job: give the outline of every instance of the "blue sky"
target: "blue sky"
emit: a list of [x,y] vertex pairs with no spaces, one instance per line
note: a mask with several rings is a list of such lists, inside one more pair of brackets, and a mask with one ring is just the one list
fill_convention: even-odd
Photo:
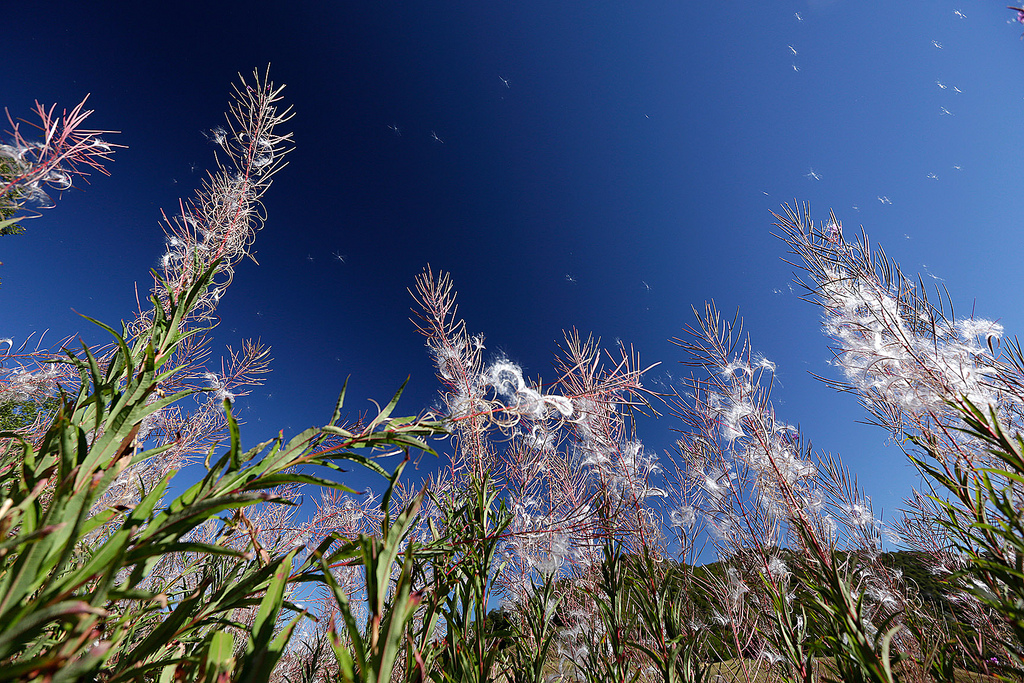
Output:
[[[240,405],[252,441],[324,422],[347,375],[351,409],[365,409],[412,376],[403,404],[410,414],[435,404],[437,388],[422,340],[409,322],[413,279],[426,264],[452,272],[468,327],[535,377],[552,378],[550,359],[566,328],[633,344],[645,362],[661,362],[647,382],[654,388],[684,374],[679,351],[666,341],[694,319],[690,308],[712,298],[724,312],[741,311],[756,348],[779,365],[776,406],[783,420],[799,424],[820,449],[840,453],[887,517],[915,482],[910,467],[881,431],[856,422],[865,416],[851,396],[835,394],[808,373],[835,376],[816,309],[799,301],[769,214],[785,201],[809,201],[819,218],[832,207],[849,231],[860,225],[909,271],[948,288],[958,311],[999,319],[1011,335],[1022,327],[1020,241],[1024,45],[1004,3],[975,0],[937,1],[803,0],[757,3],[495,1],[338,3],[178,2],[157,10],[145,3],[58,1],[7,6],[0,102],[16,117],[27,116],[34,100],[71,107],[89,92],[93,127],[122,130],[111,177],[97,177],[30,224],[28,234],[0,242],[0,336],[21,339],[49,328],[51,341],[74,332],[101,339],[74,311],[111,322],[127,317],[163,249],[159,214],[193,191],[214,156],[202,132],[220,123],[232,80],[268,63],[295,109],[295,152],[265,199],[269,219],[255,246],[260,265],[244,264],[220,307],[219,344],[259,337],[273,347],[274,373]],[[656,452],[670,447],[672,422],[644,423],[641,438]]]

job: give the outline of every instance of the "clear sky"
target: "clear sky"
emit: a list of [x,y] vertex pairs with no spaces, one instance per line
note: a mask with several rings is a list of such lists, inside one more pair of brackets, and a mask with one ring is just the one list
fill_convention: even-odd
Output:
[[[265,386],[239,403],[251,441],[324,422],[347,375],[351,409],[371,408],[364,398],[384,399],[410,374],[404,408],[411,414],[434,404],[438,390],[423,343],[408,320],[412,280],[426,264],[452,272],[470,332],[484,332],[489,350],[505,353],[534,377],[552,378],[551,355],[569,327],[633,345],[646,362],[662,361],[647,380],[655,390],[684,374],[679,351],[666,341],[694,318],[690,308],[712,298],[725,311],[741,310],[756,348],[779,365],[776,406],[782,420],[800,424],[819,448],[840,453],[888,518],[915,481],[909,466],[881,431],[855,422],[865,417],[853,398],[823,387],[809,373],[835,377],[816,309],[798,300],[769,212],[785,201],[809,201],[819,218],[833,208],[849,232],[860,224],[910,271],[949,289],[958,310],[1001,320],[1011,336],[1023,328],[1020,226],[1024,45],[1006,3],[977,0],[782,0],[762,3],[526,0],[315,2],[51,2],[5,3],[0,100],[15,117],[28,115],[34,100],[70,107],[90,92],[91,126],[122,131],[112,173],[66,195],[22,236],[0,239],[0,338],[50,330],[51,341],[74,332],[102,340],[74,311],[111,322],[131,316],[137,282],[142,292],[163,249],[159,218],[195,189],[214,154],[202,132],[221,123],[231,82],[268,62],[294,108],[295,152],[266,197],[268,220],[255,245],[260,265],[243,264],[220,308],[219,344],[259,337],[273,347],[274,371]],[[655,452],[670,447],[673,423],[644,424],[641,438]]]

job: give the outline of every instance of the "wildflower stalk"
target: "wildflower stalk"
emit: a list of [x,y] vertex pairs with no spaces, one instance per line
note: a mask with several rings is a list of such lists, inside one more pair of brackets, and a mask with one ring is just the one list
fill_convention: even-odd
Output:
[[[422,493],[414,499],[391,524],[387,511],[380,536],[361,535],[351,540],[335,535],[344,545],[329,555],[317,554],[321,571],[318,576],[327,584],[337,604],[343,630],[347,637],[347,646],[333,621],[328,634],[334,652],[341,679],[345,683],[374,683],[391,681],[395,667],[401,660],[408,628],[422,598],[412,587],[415,545],[408,543],[408,535],[417,517],[423,497]],[[336,581],[332,567],[342,562],[363,567],[368,611],[366,625],[360,625],[349,596]],[[386,511],[394,485],[401,471],[401,466],[393,476],[382,501],[382,509]]]
[[171,283],[170,296],[174,297],[193,283],[196,277],[216,263],[215,276],[207,292],[193,313],[197,320],[208,319],[231,281],[236,264],[247,256],[252,257],[251,246],[264,221],[261,199],[272,183],[273,176],[287,164],[285,157],[291,149],[292,133],[281,133],[277,128],[293,117],[291,106],[281,108],[283,86],[276,86],[269,78],[269,72],[254,71],[251,83],[242,78],[235,86],[227,117],[227,128],[214,128],[210,137],[227,159],[217,161],[217,170],[209,175],[193,199],[179,204],[179,214],[165,218],[167,249],[160,261],[164,279]]
[[[38,123],[14,120],[9,111],[5,110],[10,127],[6,134],[11,137],[7,144],[0,144],[0,235],[18,234],[25,231],[19,223],[28,216],[17,216],[18,211],[31,204],[47,207],[54,205],[46,190],[62,192],[72,188],[77,178],[85,179],[89,174],[87,168],[108,176],[104,163],[111,161],[114,149],[125,146],[108,143],[100,136],[119,132],[86,129],[82,126],[94,110],[84,110],[88,95],[69,112],[65,109],[60,116],[55,115],[56,104],[48,109],[37,101],[33,110],[39,119]],[[39,139],[23,132],[22,123],[39,130]]]
[[[288,584],[305,578],[311,567],[294,569],[295,550],[268,555],[259,546],[237,549],[227,540],[242,522],[241,509],[281,499],[271,491],[285,484],[312,484],[348,491],[344,485],[299,469],[311,467],[337,470],[339,460],[354,461],[380,473],[384,470],[356,450],[382,447],[427,448],[420,438],[438,432],[438,425],[389,417],[394,401],[360,433],[331,425],[302,433],[286,444],[279,439],[243,452],[229,403],[225,407],[232,441],[226,453],[210,466],[206,476],[160,509],[158,505],[170,485],[171,475],[164,476],[133,508],[92,514],[92,505],[123,470],[169,450],[169,445],[139,452],[131,446],[143,419],[186,395],[187,391],[149,401],[162,379],[177,370],[165,366],[182,337],[181,321],[203,296],[212,273],[205,274],[166,311],[155,296],[152,334],[132,345],[113,332],[118,350],[105,370],[88,350],[67,359],[82,373],[78,396],[62,396],[62,407],[37,449],[14,432],[0,433],[0,496],[8,501],[0,518],[0,529],[6,539],[0,547],[0,680],[35,681],[59,671],[82,676],[103,674],[111,681],[128,680],[151,668],[190,671],[197,651],[211,651],[214,623],[240,626],[231,616],[258,597],[260,607],[248,635],[247,658],[239,662],[250,680],[266,680],[287,639],[275,629]],[[181,553],[192,555],[196,575],[165,576],[161,560]],[[123,512],[123,520],[99,541],[83,546],[84,539]],[[211,543],[195,541],[192,533],[210,522],[221,526]],[[326,434],[341,436],[342,442],[332,448],[319,448]]]
[[637,610],[638,622],[637,637],[630,645],[645,653],[656,669],[664,683],[698,683],[704,680],[707,674],[706,668],[699,659],[700,637],[685,623],[684,610],[688,597],[683,593],[684,578],[680,573],[689,572],[689,568],[681,567],[678,573],[661,570],[650,548],[644,548],[641,555],[634,559],[636,576],[633,587],[634,603]]
[[587,628],[586,648],[582,660],[576,663],[589,683],[631,683],[638,680],[642,672],[636,665],[630,644],[631,636],[636,627],[637,615],[632,604],[622,544],[609,541],[603,545],[603,560],[598,568],[599,574],[593,596],[597,609],[599,629]]
[[[59,403],[55,416],[40,434],[0,431],[0,681],[89,680],[270,680],[278,664],[290,658],[288,642],[310,612],[293,600],[297,585],[325,584],[319,557],[329,556],[337,535],[316,542],[317,552],[301,556],[313,532],[286,526],[302,485],[355,494],[334,478],[344,460],[389,475],[368,453],[428,450],[424,438],[444,433],[442,424],[425,418],[393,417],[397,396],[372,419],[351,427],[340,425],[341,399],[329,424],[284,441],[283,436],[244,451],[231,401],[266,369],[267,350],[258,344],[246,345],[215,374],[206,369],[202,332],[237,260],[246,254],[258,222],[258,203],[291,138],[272,131],[288,114],[277,110],[280,90],[256,74],[257,89],[244,84],[236,90],[231,136],[220,143],[236,168],[220,167],[192,205],[207,223],[177,222],[190,227],[187,257],[157,275],[150,311],[119,332],[101,324],[113,341],[106,347],[61,352],[62,358],[30,353],[29,360],[61,360],[32,371],[23,367],[4,376],[0,397],[34,399],[37,392],[53,392]],[[228,434],[226,450],[206,441],[205,476],[173,497],[171,483],[185,454],[223,428]],[[182,399],[205,391],[211,398],[195,413],[181,407]],[[55,127],[52,144],[63,144]]]
[[556,626],[556,617],[562,597],[556,594],[553,573],[544,575],[541,585],[532,584],[532,589],[524,604],[517,606],[515,617],[517,622],[515,636],[512,640],[512,646],[503,666],[504,674],[511,683],[543,683],[547,680],[545,671],[557,633]]
[[494,566],[501,537],[512,520],[507,508],[498,498],[498,492],[486,475],[483,480],[470,482],[462,500],[448,501],[444,506],[448,511],[444,525],[448,532],[446,553],[445,582],[442,590],[433,592],[431,598],[445,623],[445,638],[437,655],[438,681],[476,683],[486,683],[491,680],[501,654],[500,645],[507,632],[488,632],[486,627],[489,601],[493,587]]
[[457,314],[456,295],[449,275],[427,269],[417,280],[414,296],[419,304],[417,327],[426,340],[442,386],[441,400],[455,439],[447,469],[433,480],[431,488],[438,493],[467,490],[484,476],[497,483],[513,517],[504,536],[504,564],[496,579],[504,595],[514,603],[526,598],[532,578],[546,572],[591,566],[599,560],[602,541],[615,537],[635,548],[654,541],[661,533],[645,501],[664,494],[650,480],[658,470],[656,458],[644,450],[632,429],[631,410],[649,407],[641,381],[642,370],[637,355],[620,346],[621,359],[611,357],[606,368],[597,342],[570,331],[556,366],[558,380],[548,386],[527,381],[520,366],[500,355],[485,363],[483,335],[471,336]]
[[1021,571],[1021,559],[1024,555],[1024,515],[1021,511],[1018,485],[1024,482],[1024,439],[1019,433],[1009,434],[1001,423],[996,409],[990,406],[986,412],[965,398],[950,403],[961,413],[965,426],[960,430],[984,445],[994,461],[986,467],[972,467],[965,463],[949,464],[943,460],[933,444],[923,441],[918,442],[929,455],[929,459],[914,458],[915,463],[938,485],[931,498],[945,515],[937,521],[946,531],[958,551],[964,554],[968,563],[958,574],[970,580],[969,591],[995,615],[1007,633],[998,640],[1007,659],[1001,670],[1019,676],[1024,669],[1024,575]]
[[[1005,464],[985,440],[961,427],[966,416],[973,420],[970,405],[993,414],[1005,432],[1014,435],[1024,427],[1024,355],[1017,340],[1005,340],[1000,324],[977,317],[956,319],[948,292],[930,299],[920,278],[912,279],[862,232],[855,240],[847,240],[834,213],[824,222],[813,222],[808,207],[785,206],[776,224],[796,259],[793,263],[804,271],[806,298],[823,310],[825,332],[832,338],[836,364],[845,376],[841,381],[827,380],[834,388],[856,394],[876,424],[886,429],[922,472],[926,482],[939,483],[939,489],[974,477],[974,472],[1005,470]],[[898,530],[904,543],[931,556],[940,572],[951,575],[965,558],[955,528],[971,528],[977,521],[976,510],[984,507],[982,495],[972,506],[947,506],[938,497],[913,493],[909,498]],[[983,605],[965,594],[956,607],[968,631],[999,639]],[[1009,498],[1022,496],[1023,486],[1012,478],[1004,480]],[[950,515],[961,515],[951,527]],[[971,490],[984,491],[980,483]]]

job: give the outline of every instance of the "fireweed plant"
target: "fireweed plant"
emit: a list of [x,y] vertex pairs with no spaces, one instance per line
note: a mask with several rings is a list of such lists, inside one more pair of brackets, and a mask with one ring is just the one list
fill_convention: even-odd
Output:
[[[841,377],[825,381],[858,396],[874,422],[889,432],[924,476],[897,523],[883,522],[838,456],[814,451],[806,436],[776,413],[772,400],[776,365],[756,352],[741,326],[707,303],[676,341],[692,371],[687,387],[668,397],[645,390],[639,356],[621,344],[612,353],[575,331],[567,333],[550,383],[531,380],[508,358],[492,354],[459,316],[451,277],[427,268],[415,282],[416,320],[442,387],[434,415],[395,418],[396,397],[374,416],[341,424],[341,401],[325,426],[243,450],[233,404],[269,371],[269,348],[248,341],[213,365],[210,338],[219,302],[266,220],[261,201],[292,145],[280,88],[258,71],[235,86],[225,126],[211,130],[217,165],[194,196],[165,219],[166,246],[147,303],[102,346],[90,348],[67,338],[56,352],[5,339],[0,389],[0,681],[561,681],[950,681],[1024,672],[1024,490],[1024,351],[992,321],[954,318],[948,296],[933,299],[863,234],[847,241],[836,215],[815,224],[806,206],[783,206],[776,223],[810,301],[820,308]],[[4,202],[13,207],[107,159],[112,149],[81,125],[81,106],[58,120],[40,106],[45,142],[30,147],[15,125],[13,144],[1,147]],[[430,452],[428,438],[447,436],[441,470],[421,487],[400,480],[405,461],[387,472],[377,456]],[[635,413],[674,415],[680,434],[674,451],[658,456],[646,449],[636,432]],[[383,494],[356,493],[337,481],[341,461],[357,462],[383,476]],[[202,469],[199,481],[175,495],[174,476],[187,465]],[[317,502],[311,517],[297,517],[300,495]],[[709,545],[718,561],[694,564]],[[884,541],[907,550],[885,553]]]
[[[5,110],[10,129],[4,133],[9,138],[7,143],[0,142],[0,235],[18,234],[25,232],[21,223],[31,214],[15,215],[30,206],[52,207],[54,203],[49,193],[53,191],[62,192],[72,188],[76,179],[86,179],[90,170],[109,176],[104,164],[110,161],[116,148],[123,147],[104,140],[101,136],[118,132],[84,129],[83,124],[94,110],[84,110],[87,97],[69,112],[64,109],[60,115],[55,115],[56,104],[48,109],[37,101],[34,110],[39,122],[15,121],[9,111]],[[22,126],[36,129],[38,135],[26,132]]]
[[[118,332],[104,325],[113,343],[100,349],[66,344],[58,354],[39,351],[8,356],[0,392],[6,400],[55,407],[47,418],[0,436],[0,680],[282,680],[283,670],[303,666],[287,648],[292,633],[311,612],[290,598],[297,587],[309,582],[334,591],[333,567],[354,562],[362,543],[349,488],[321,474],[339,471],[341,461],[354,461],[385,476],[390,491],[395,479],[370,457],[376,450],[399,453],[428,448],[422,439],[443,430],[436,421],[393,417],[394,400],[372,418],[353,425],[338,424],[341,401],[329,423],[286,440],[281,436],[243,452],[231,402],[266,369],[267,351],[255,343],[230,353],[218,373],[207,369],[208,337],[214,307],[230,282],[233,265],[246,255],[262,219],[260,201],[290,144],[290,136],[277,130],[291,115],[280,107],[281,89],[260,73],[236,87],[226,129],[216,129],[215,140],[227,156],[178,218],[167,221],[168,251],[156,276],[150,304]],[[314,519],[299,524],[292,519],[299,487],[313,485],[327,492]],[[206,475],[175,497],[168,495],[171,481],[180,468],[201,455]]]
[[[948,305],[935,307],[866,236],[848,243],[836,217],[815,225],[806,208],[786,207],[776,223],[804,272],[808,299],[820,305],[844,380],[833,385],[859,394],[874,419],[897,438],[931,484],[924,493],[912,492],[902,519],[893,525],[877,518],[868,497],[837,455],[815,453],[803,433],[777,416],[771,400],[775,365],[755,352],[739,321],[726,321],[710,303],[677,341],[695,371],[688,388],[668,401],[682,428],[676,451],[659,459],[645,451],[629,423],[629,409],[652,406],[632,353],[602,368],[596,343],[570,334],[552,386],[526,381],[517,365],[499,356],[485,363],[483,336],[471,336],[455,314],[455,296],[448,276],[424,272],[417,285],[422,330],[442,383],[442,403],[455,439],[447,468],[429,487],[454,492],[485,474],[501,487],[511,520],[504,533],[505,549],[491,568],[515,630],[552,654],[546,674],[570,680],[694,680],[725,674],[744,680],[949,680],[959,670],[1011,672],[1019,664],[1020,580],[1012,581],[1019,542],[1020,445],[1001,426],[1018,420],[1021,354],[1016,342],[999,351],[1000,326],[980,319],[955,320]],[[536,631],[536,590],[554,580],[560,633],[550,642]],[[701,538],[714,545],[720,561],[709,567],[689,566]],[[883,541],[912,549],[914,577],[905,574],[906,558],[883,552]],[[922,585],[921,572],[942,590]]]

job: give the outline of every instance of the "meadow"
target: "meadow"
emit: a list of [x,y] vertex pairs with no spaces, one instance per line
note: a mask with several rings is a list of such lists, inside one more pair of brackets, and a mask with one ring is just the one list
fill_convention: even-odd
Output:
[[[211,129],[219,160],[195,195],[164,220],[165,244],[148,298],[117,330],[98,320],[110,343],[90,347],[71,337],[52,349],[5,345],[0,385],[0,681],[707,681],[952,681],[1018,679],[1024,666],[1024,350],[994,321],[954,315],[946,292],[932,294],[862,234],[847,236],[836,214],[815,221],[806,205],[783,205],[774,218],[781,251],[799,271],[805,298],[821,315],[840,376],[824,380],[859,397],[868,418],[900,445],[927,485],[908,494],[899,521],[884,524],[840,457],[817,451],[772,405],[775,365],[759,353],[741,323],[705,303],[675,342],[692,372],[686,390],[668,394],[647,389],[640,356],[623,342],[608,350],[575,329],[566,333],[551,385],[533,381],[507,357],[485,356],[485,344],[457,314],[456,282],[426,267],[411,289],[419,327],[436,369],[444,409],[406,416],[399,389],[372,414],[350,418],[343,392],[328,424],[245,448],[233,404],[269,372],[269,352],[256,341],[231,351],[218,371],[209,361],[217,308],[268,216],[260,203],[292,147],[283,88],[258,71],[236,83],[224,126]],[[103,172],[119,146],[86,126],[84,103],[68,112],[39,106],[31,123],[12,121],[9,143],[0,145],[0,231],[23,240],[24,215],[89,172]],[[673,453],[656,455],[645,449],[635,421],[638,413],[675,422],[680,434]],[[377,472],[384,493],[361,497],[344,483],[351,465]],[[425,453],[440,459],[440,469],[425,482],[402,476],[409,458]],[[189,485],[175,485],[184,470],[201,473]],[[300,513],[298,501],[316,500],[313,514]],[[380,463],[394,454],[406,458],[395,468]]]

